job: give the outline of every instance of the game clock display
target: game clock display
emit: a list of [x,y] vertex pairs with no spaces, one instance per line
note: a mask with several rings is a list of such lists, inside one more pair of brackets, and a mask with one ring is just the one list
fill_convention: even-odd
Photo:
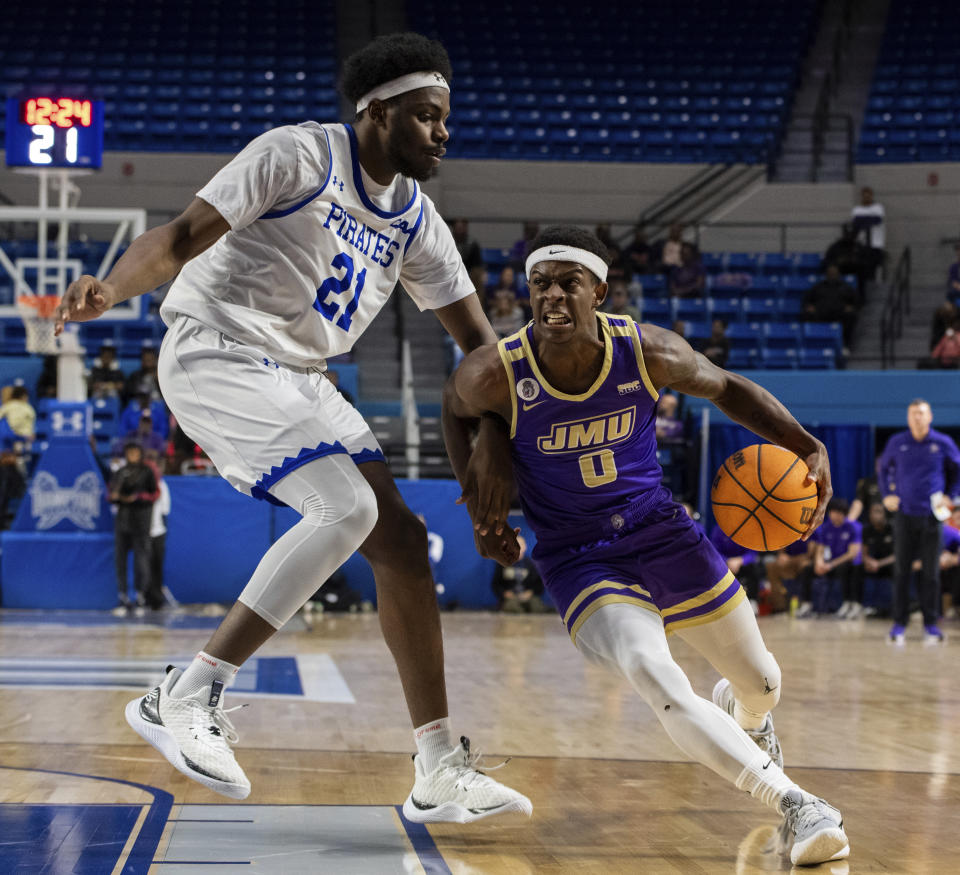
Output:
[[102,163],[103,141],[103,102],[79,97],[29,96],[8,99],[6,109],[6,164],[13,167],[64,168],[100,168]]

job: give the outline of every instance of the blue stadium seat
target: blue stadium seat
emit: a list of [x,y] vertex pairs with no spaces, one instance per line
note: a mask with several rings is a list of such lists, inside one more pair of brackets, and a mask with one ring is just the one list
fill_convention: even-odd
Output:
[[674,319],[673,302],[670,298],[658,298],[644,297],[641,303],[641,314],[644,321],[660,323],[664,321],[668,323]]
[[758,368],[760,365],[760,351],[758,347],[745,348],[732,347],[726,363],[726,368],[733,370],[749,370]]
[[804,347],[799,349],[798,366],[802,369],[835,369],[837,364],[837,356],[834,350],[829,348],[821,349],[812,349]]
[[769,350],[780,349],[798,349],[801,343],[801,327],[799,323],[771,322],[763,326],[764,347]]
[[740,321],[742,313],[742,305],[740,297],[713,297],[708,300],[710,314],[712,318],[723,320],[728,325],[733,322]]
[[692,320],[699,321],[705,321],[709,319],[709,314],[708,303],[705,299],[697,298],[677,298],[674,313],[674,318],[688,321]]
[[842,355],[843,341],[842,328],[840,323],[827,323],[809,322],[803,324],[802,335],[804,348],[817,350],[828,349],[833,349],[837,356]]
[[727,328],[727,336],[731,344],[731,349],[744,349],[755,348],[759,349],[762,341],[762,331],[759,323],[741,323],[731,323]]
[[750,322],[765,322],[774,321],[778,318],[777,299],[772,298],[764,299],[757,299],[746,297],[743,300],[743,315],[746,320]]
[[797,369],[799,356],[797,349],[769,349],[765,348],[761,350],[760,356],[762,367],[769,369]]

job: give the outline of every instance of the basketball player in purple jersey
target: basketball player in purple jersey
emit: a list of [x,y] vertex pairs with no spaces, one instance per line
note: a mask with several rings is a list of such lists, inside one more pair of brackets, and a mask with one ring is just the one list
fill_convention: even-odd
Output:
[[185,671],[172,668],[157,687],[128,704],[125,715],[129,725],[188,777],[232,798],[245,798],[252,788],[230,745],[238,740],[222,702],[239,667],[298,610],[312,593],[357,549],[369,560],[375,575],[381,628],[397,665],[415,732],[415,783],[403,809],[410,820],[467,822],[509,811],[531,812],[529,799],[476,770],[467,738],[454,746],[448,720],[440,622],[423,523],[405,506],[369,426],[323,376],[327,358],[349,351],[400,283],[421,309],[431,309],[464,351],[496,341],[447,227],[418,184],[434,174],[446,149],[451,67],[444,46],[416,33],[382,36],[346,59],[340,88],[357,109],[353,125],[308,122],[276,128],[258,137],[214,176],[179,217],[138,237],[103,281],[87,275],[70,285],[56,312],[58,334],[65,322],[93,320],[114,305],[176,277],[160,312],[168,326],[158,368],[163,395],[185,432],[208,452],[223,477],[247,495],[292,507],[303,517],[269,549],[223,622]]
[[[658,394],[664,387],[711,400],[732,419],[803,457],[820,492],[818,506],[807,538],[820,523],[832,492],[827,452],[768,391],[741,376],[716,367],[673,332],[597,311],[607,292],[605,247],[592,234],[567,225],[542,231],[526,264],[534,320],[518,333],[470,353],[448,383],[444,397],[443,427],[451,461],[462,484],[471,453],[469,430],[474,419],[495,413],[510,424],[512,464],[522,505],[538,541],[532,556],[573,641],[586,658],[625,676],[652,708],[675,743],[689,755],[782,814],[793,864],[811,864],[848,856],[849,848],[839,811],[793,784],[782,770],[782,758],[770,714],[780,695],[780,669],[764,644],[746,595],[714,547],[661,485],[654,426]],[[667,635],[675,632],[705,656],[721,674],[711,702],[697,696],[668,649]]]

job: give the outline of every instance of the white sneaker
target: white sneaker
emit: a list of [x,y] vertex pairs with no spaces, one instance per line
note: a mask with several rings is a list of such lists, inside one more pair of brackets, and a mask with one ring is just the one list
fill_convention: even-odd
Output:
[[812,602],[802,602],[794,616],[798,619],[805,619],[810,617],[813,613],[813,609]]
[[222,705],[223,685],[218,681],[195,697],[175,698],[169,694],[183,671],[168,665],[166,675],[161,684],[142,697],[129,702],[125,710],[126,720],[133,729],[160,752],[180,772],[219,793],[235,799],[244,799],[250,794],[250,783],[236,760],[230,745],[240,740]]
[[848,840],[843,828],[843,819],[841,813],[822,799],[796,788],[786,793],[780,803],[780,809],[785,818],[785,828],[793,833],[793,844],[789,854],[792,865],[810,865],[847,858],[850,850]]
[[857,602],[852,602],[846,616],[846,620],[855,620],[862,616],[864,612],[863,606]]
[[426,774],[420,755],[414,756],[415,782],[413,789],[403,805],[403,814],[408,820],[419,823],[438,822],[468,823],[501,813],[518,812],[531,816],[532,804],[528,798],[491,778],[476,768],[480,758],[480,752],[471,754],[469,738],[461,737],[461,744],[443,758],[432,772]]
[[839,619],[843,619],[847,618],[849,612],[852,607],[852,602],[844,601],[836,613],[836,617]]
[[[746,733],[771,759],[782,770],[784,763],[782,752],[778,738],[774,731],[772,715],[768,713],[763,726],[756,730],[743,729]],[[721,678],[716,684],[712,693],[712,702],[734,718],[735,700],[732,687],[726,678]]]

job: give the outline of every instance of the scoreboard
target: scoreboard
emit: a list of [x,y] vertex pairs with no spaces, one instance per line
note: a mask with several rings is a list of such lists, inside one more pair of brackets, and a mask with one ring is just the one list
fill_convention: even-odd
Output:
[[8,98],[6,105],[6,164],[13,167],[61,168],[100,168],[102,164],[103,142],[103,102],[76,96],[37,95]]

